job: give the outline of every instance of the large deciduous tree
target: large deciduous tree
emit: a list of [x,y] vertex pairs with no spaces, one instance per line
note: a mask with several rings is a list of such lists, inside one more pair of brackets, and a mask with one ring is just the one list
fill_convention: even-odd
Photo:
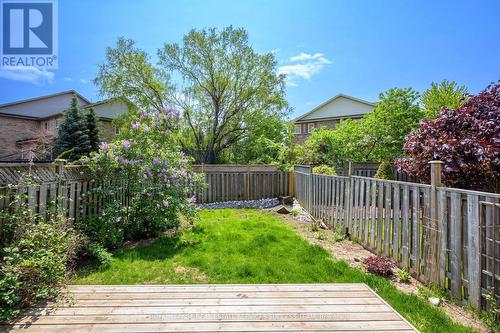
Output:
[[422,121],[419,128],[409,135],[404,147],[407,157],[397,161],[398,167],[407,173],[415,175],[424,181],[429,181],[430,174],[428,162],[432,160],[440,160],[444,162],[443,171],[443,180],[446,185],[470,189],[485,189],[496,192],[500,191],[500,80],[475,96],[470,97],[463,106],[455,109],[445,109],[441,111],[437,119]]
[[[289,110],[285,97],[285,76],[277,74],[277,63],[272,53],[259,54],[253,50],[249,44],[247,31],[229,27],[221,30],[214,29],[192,30],[184,38],[181,44],[166,44],[158,52],[159,61],[157,65],[152,65],[147,54],[136,47],[131,40],[119,39],[116,47],[107,49],[105,64],[101,65],[95,82],[99,87],[101,93],[110,97],[126,97],[141,109],[150,109],[160,112],[168,103],[182,109],[181,129],[177,138],[183,149],[195,158],[197,162],[213,163],[224,160],[228,156],[235,156],[247,147],[242,147],[242,143],[247,142],[253,137],[279,144],[284,138],[265,130],[267,121],[282,121]],[[177,84],[174,88],[169,77],[175,78]],[[247,158],[253,160],[256,154],[248,154]],[[262,135],[255,134],[264,131]]]
[[229,27],[219,31],[214,28],[190,31],[184,38],[182,44],[165,44],[163,49],[158,52],[160,62],[165,68],[180,74],[183,80],[183,84],[176,99],[177,104],[183,109],[184,119],[192,141],[181,140],[181,144],[200,161],[213,164],[218,160],[219,154],[247,137],[250,132],[261,124],[254,121],[254,117],[259,117],[263,114],[274,117],[281,118],[287,108],[287,103],[284,97],[285,84],[284,75],[277,75],[277,64],[272,53],[261,55],[255,52],[249,45],[247,31]]

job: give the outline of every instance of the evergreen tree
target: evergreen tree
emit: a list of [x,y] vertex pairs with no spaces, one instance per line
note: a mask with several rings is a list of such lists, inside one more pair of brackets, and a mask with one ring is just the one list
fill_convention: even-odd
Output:
[[88,138],[89,142],[89,146],[90,150],[87,153],[98,151],[100,143],[99,132],[95,110],[91,107],[85,115],[85,118]]
[[90,151],[89,144],[89,138],[87,132],[87,126],[79,106],[77,98],[73,97],[69,109],[65,112],[63,120],[59,127],[58,134],[55,142],[54,153],[55,156],[71,160],[77,160],[86,154]]

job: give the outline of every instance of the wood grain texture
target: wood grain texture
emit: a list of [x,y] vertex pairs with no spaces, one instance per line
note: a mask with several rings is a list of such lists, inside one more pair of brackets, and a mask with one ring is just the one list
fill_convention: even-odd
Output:
[[73,286],[68,287],[69,299],[58,303],[57,307],[49,304],[44,307],[26,309],[18,320],[10,325],[0,326],[0,331],[19,332],[44,332],[48,333],[63,332],[240,332],[335,332],[343,331],[358,332],[415,332],[417,331],[370,289],[365,284],[271,284],[257,285],[246,284],[242,285],[187,285]]

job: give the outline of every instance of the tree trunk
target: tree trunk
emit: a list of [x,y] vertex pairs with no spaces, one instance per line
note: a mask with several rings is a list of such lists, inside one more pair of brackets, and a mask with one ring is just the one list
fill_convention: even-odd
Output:
[[217,153],[215,149],[212,148],[208,148],[205,154],[205,163],[208,164],[215,164],[216,162],[217,157]]

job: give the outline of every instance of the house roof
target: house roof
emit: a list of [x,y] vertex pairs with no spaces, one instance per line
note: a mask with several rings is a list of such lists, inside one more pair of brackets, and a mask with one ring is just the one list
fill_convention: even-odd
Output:
[[[308,120],[319,119],[337,118],[353,116],[361,116],[370,111],[376,106],[376,103],[369,102],[361,99],[344,94],[340,93],[328,100],[314,108],[310,111],[294,119],[295,122]],[[358,103],[365,106],[364,108],[360,108],[357,110],[345,112],[339,110],[336,114],[334,111],[328,113],[327,115],[323,114],[317,117],[312,116],[313,114],[322,109],[326,106],[342,98],[349,100],[353,102]]]
[[31,98],[13,102],[2,104],[0,106],[0,114],[2,115],[33,119],[47,118],[61,113],[68,108],[72,97],[75,96],[79,99],[82,106],[92,104],[89,100],[74,90],[70,90],[53,94]]
[[64,92],[27,99],[0,105],[0,116],[4,116],[36,120],[42,120],[61,115],[67,110],[73,97],[76,96],[80,101],[80,106],[85,109],[92,107],[94,108],[98,117],[102,119],[114,119],[119,113],[123,112],[123,108],[110,107],[106,108],[100,107],[106,104],[113,104],[122,102],[126,104],[125,100],[113,98],[93,103],[74,90],[64,91]]

